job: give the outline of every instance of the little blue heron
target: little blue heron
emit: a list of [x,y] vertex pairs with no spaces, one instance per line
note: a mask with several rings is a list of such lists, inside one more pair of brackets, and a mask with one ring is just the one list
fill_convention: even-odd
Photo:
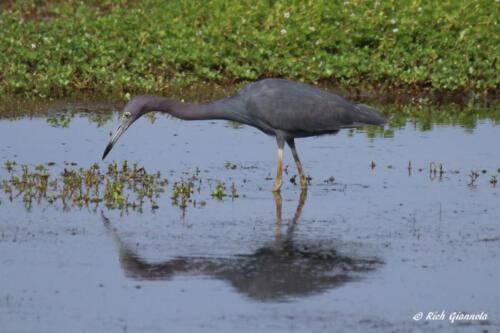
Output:
[[255,127],[267,134],[276,137],[278,148],[278,163],[276,180],[272,190],[275,192],[280,190],[282,183],[282,162],[284,143],[286,142],[290,148],[300,176],[301,185],[304,190],[307,186],[307,181],[296,150],[294,140],[296,138],[336,133],[343,128],[352,128],[368,125],[384,125],[388,120],[376,109],[367,105],[353,102],[319,88],[304,83],[282,79],[270,78],[251,83],[245,86],[235,94],[227,98],[201,104],[183,103],[167,98],[145,95],[135,96],[126,104],[118,126],[103,154],[104,159],[118,139],[132,123],[145,114],[152,111],[165,112],[180,119],[189,120],[221,119],[239,122]]

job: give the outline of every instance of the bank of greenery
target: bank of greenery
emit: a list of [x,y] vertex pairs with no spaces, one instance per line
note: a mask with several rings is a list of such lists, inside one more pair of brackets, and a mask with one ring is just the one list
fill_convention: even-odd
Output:
[[362,1],[356,0],[265,1],[219,0],[195,1],[158,0],[136,1],[116,0],[94,1],[63,0],[48,2],[31,0],[4,3],[0,13],[0,93],[39,96],[58,96],[72,94],[76,90],[109,93],[166,91],[170,85],[183,86],[196,81],[235,82],[278,76],[313,82],[326,81],[339,86],[384,91],[395,89],[430,92],[436,91],[485,93],[498,90],[500,86],[500,4],[497,0],[459,0],[451,1],[397,0]]

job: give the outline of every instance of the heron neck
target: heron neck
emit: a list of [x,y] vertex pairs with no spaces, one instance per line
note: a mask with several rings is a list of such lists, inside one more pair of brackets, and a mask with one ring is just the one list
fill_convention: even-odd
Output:
[[175,117],[186,120],[220,119],[241,121],[238,116],[239,105],[229,98],[221,99],[216,101],[198,104],[192,103],[184,103],[168,98],[161,98],[159,97],[154,99],[152,105],[147,108],[147,112],[154,111],[166,112]]
[[160,97],[154,97],[148,104],[146,108],[146,112],[157,111],[167,113],[175,117],[186,120],[203,119],[203,114],[198,108],[197,104],[187,103],[183,103],[172,99]]

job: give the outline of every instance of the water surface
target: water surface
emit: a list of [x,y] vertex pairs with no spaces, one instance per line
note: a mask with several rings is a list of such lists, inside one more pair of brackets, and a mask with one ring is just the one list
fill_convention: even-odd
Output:
[[[500,178],[498,144],[500,129],[493,118],[473,119],[464,125],[396,121],[384,131],[341,131],[338,135],[296,140],[297,147],[305,170],[312,178],[307,193],[301,193],[300,187],[287,180],[297,173],[289,150],[285,150],[285,163],[289,169],[279,198],[272,194],[277,154],[275,141],[253,128],[220,121],[187,122],[160,116],[152,123],[147,117],[136,122],[110,152],[109,160],[137,162],[151,172],[158,170],[171,182],[157,202],[160,207],[152,212],[147,204],[142,211],[121,211],[100,205],[63,207],[60,203],[36,202],[28,211],[19,196],[11,202],[0,189],[0,286],[0,332],[53,332],[70,330],[77,332],[163,332],[170,329],[177,332],[334,331],[457,331],[500,330],[500,294],[498,287],[500,243],[500,186],[489,183],[494,175]],[[10,178],[4,166],[6,160],[32,165],[54,161],[51,171],[55,174],[65,168],[87,168],[97,162],[104,168],[109,162],[100,162],[102,152],[116,124],[116,115],[82,112],[60,111],[43,116],[0,120],[0,179]],[[200,169],[200,192],[196,191],[184,212],[171,202],[171,183],[194,172]],[[415,313],[442,312],[487,313],[489,320],[460,322],[413,320]],[[213,199],[211,193],[220,182],[236,188],[238,198]],[[479,178],[470,185],[470,170],[477,170]],[[437,173],[428,172],[432,161],[437,165]]]

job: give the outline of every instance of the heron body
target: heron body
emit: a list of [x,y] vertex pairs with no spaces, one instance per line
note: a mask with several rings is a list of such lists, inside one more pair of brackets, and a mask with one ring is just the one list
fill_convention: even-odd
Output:
[[265,133],[276,137],[278,146],[278,165],[276,181],[272,191],[279,191],[282,183],[282,158],[285,141],[291,149],[300,176],[302,188],[307,188],[306,177],[302,168],[294,143],[295,138],[337,133],[340,129],[358,127],[368,125],[382,125],[387,122],[386,118],[376,109],[367,105],[350,101],[337,95],[305,83],[282,79],[264,79],[247,85],[230,97],[210,102],[197,104],[191,103],[183,103],[167,98],[145,95],[133,97],[125,106],[123,115],[117,128],[103,154],[103,160],[120,136],[133,122],[146,113],[153,111],[165,112],[177,118],[188,120],[221,119],[240,122],[257,128]]

